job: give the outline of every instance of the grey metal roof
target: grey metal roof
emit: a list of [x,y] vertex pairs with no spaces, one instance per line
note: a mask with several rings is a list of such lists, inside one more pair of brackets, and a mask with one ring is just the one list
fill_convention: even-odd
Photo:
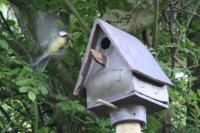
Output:
[[97,19],[94,24],[90,36],[84,59],[76,86],[74,92],[75,95],[79,95],[80,90],[78,90],[82,88],[81,84],[82,86],[81,80],[83,83],[81,75],[86,76],[87,72],[86,68],[87,69],[89,69],[89,64],[87,64],[87,63],[89,59],[89,51],[94,42],[94,39],[97,33],[98,32],[97,27],[99,27],[103,30],[114,46],[119,53],[120,53],[124,60],[127,64],[129,68],[129,69],[138,74],[146,77],[147,78],[162,84],[172,85],[172,83],[165,73],[163,71],[157,62],[152,55],[140,40],[133,36],[113,26],[102,20],[98,19]]

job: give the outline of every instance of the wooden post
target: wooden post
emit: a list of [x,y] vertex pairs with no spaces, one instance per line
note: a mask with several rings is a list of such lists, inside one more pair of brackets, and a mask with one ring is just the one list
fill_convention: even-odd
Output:
[[116,125],[116,133],[141,133],[141,127],[140,123],[135,122],[132,122],[128,123],[120,123]]

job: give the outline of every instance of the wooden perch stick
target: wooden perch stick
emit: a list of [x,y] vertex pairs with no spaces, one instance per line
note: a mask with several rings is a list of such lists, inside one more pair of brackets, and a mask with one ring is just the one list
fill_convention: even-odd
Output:
[[119,109],[118,108],[117,106],[109,102],[102,99],[98,99],[96,100],[97,102],[102,104],[115,110]]
[[93,58],[99,63],[104,66],[106,65],[106,56],[105,56],[101,53],[93,49],[91,49],[90,52]]

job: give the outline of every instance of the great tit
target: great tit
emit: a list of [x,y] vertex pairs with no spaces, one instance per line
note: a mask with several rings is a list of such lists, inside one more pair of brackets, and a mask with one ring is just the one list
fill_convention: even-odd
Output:
[[44,52],[36,61],[33,65],[33,68],[37,70],[43,71],[48,63],[49,59],[49,57],[53,56],[57,56],[62,54],[64,50],[62,49],[66,46],[65,45],[70,38],[68,33],[64,31],[60,31],[58,34],[58,36],[51,42],[46,51],[44,51]]

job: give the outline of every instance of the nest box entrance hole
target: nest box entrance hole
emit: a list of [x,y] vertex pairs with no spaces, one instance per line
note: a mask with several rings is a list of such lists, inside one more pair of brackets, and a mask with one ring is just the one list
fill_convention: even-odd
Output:
[[101,42],[101,48],[105,50],[109,48],[110,47],[110,43],[111,43],[109,39],[106,37],[104,37]]

